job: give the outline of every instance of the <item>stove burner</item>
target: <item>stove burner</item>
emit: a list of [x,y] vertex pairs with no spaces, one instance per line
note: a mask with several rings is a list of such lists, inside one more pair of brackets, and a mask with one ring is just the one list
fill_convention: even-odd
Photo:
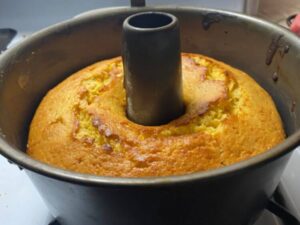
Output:
[[284,223],[284,224],[291,225],[300,225],[300,223],[296,217],[285,208],[278,203],[273,200],[270,200],[266,208],[271,212],[280,218],[281,218]]

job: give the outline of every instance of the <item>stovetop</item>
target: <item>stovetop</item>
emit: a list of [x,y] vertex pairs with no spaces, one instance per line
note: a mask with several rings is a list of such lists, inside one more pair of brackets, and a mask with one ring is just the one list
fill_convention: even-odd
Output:
[[[10,164],[4,157],[0,156],[0,225],[47,225],[54,220],[38,193],[24,172],[14,165]],[[300,219],[300,148],[295,150],[293,155],[283,175],[279,190],[283,198],[285,207]],[[18,26],[19,22],[15,19],[11,21],[9,20],[2,20],[0,6],[0,29],[7,23],[5,27],[15,25],[13,28],[17,28],[19,32],[17,36],[13,40],[9,46],[12,46],[28,36],[34,30],[40,29],[48,24],[44,23],[43,25],[39,24],[31,25],[31,21],[27,21],[28,24],[22,27]],[[270,212],[265,210],[258,220],[256,221],[255,225],[293,225],[283,221]],[[248,1],[238,0],[231,0],[225,3],[235,5],[233,10],[242,12],[242,8],[238,7]],[[9,0],[4,0],[0,2],[3,6],[3,1],[8,4]],[[36,0],[29,0],[38,4],[42,4]],[[14,4],[17,11],[21,9],[19,4],[16,8]],[[29,3],[20,1],[20,5]],[[99,4],[109,5],[103,1]],[[212,3],[209,4],[217,4],[216,1],[210,1]],[[46,21],[49,23],[53,23],[58,21]],[[210,2],[208,1],[202,0],[201,3]],[[192,0],[189,2],[198,2]],[[228,5],[226,9],[230,9]],[[208,6],[215,6],[213,5],[205,5]]]

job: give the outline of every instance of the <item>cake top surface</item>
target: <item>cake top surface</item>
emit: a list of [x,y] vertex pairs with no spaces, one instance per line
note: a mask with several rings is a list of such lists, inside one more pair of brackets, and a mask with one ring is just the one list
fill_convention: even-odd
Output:
[[34,158],[58,167],[83,173],[106,176],[135,177],[178,175],[218,168],[248,159],[269,149],[281,142],[285,136],[280,118],[271,97],[251,78],[246,74],[221,62],[201,55],[184,53],[182,59],[183,93],[186,109],[185,114],[167,124],[159,126],[145,126],[139,125],[127,119],[125,109],[126,104],[125,91],[123,87],[123,72],[122,61],[120,57],[102,61],[85,68],[70,76],[50,91],[43,100],[38,108],[31,124],[28,143],[28,153]]

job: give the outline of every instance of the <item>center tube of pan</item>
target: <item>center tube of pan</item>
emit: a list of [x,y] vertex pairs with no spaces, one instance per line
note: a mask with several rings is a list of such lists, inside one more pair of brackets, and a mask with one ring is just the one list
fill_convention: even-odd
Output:
[[124,85],[126,92],[126,99],[127,103],[126,107],[127,113],[127,117],[132,121],[142,125],[149,125],[151,126],[165,124],[178,117],[184,113],[184,106],[182,94],[182,83],[181,60],[180,41],[179,26],[177,18],[173,15],[167,13],[157,12],[143,12],[128,17],[123,24],[123,32],[122,53],[124,69]]

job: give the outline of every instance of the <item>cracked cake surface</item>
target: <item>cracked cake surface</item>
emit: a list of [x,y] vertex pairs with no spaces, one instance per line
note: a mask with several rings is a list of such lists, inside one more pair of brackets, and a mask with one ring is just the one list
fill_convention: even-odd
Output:
[[47,93],[38,108],[31,123],[28,142],[28,154],[36,159],[61,168],[78,172],[104,176],[137,177],[178,175],[213,169],[226,166],[247,159],[264,152],[283,141],[285,136],[280,117],[270,96],[251,78],[243,72],[221,62],[198,54],[182,53],[182,64],[183,93],[186,110],[184,115],[166,124],[158,126],[145,126],[139,125],[127,119],[125,110],[126,106],[125,90],[123,86],[123,69],[121,57],[101,61],[85,68],[70,76]]

